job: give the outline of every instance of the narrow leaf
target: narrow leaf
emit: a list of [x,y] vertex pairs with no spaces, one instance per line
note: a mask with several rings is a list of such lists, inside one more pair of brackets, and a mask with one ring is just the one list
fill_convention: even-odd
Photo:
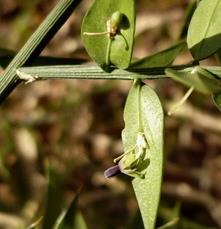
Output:
[[63,226],[63,219],[65,216],[65,212],[62,213],[56,223],[53,229],[87,229],[87,227],[85,221],[85,220],[82,215],[78,210],[73,217],[73,223],[71,224],[64,224]]
[[31,62],[35,57],[39,55],[39,54],[47,44],[53,36],[65,22],[77,6],[82,0],[60,0],[58,3],[47,17],[38,28],[32,35],[18,53],[13,59],[5,70],[3,75],[0,79],[0,102],[2,102],[20,82],[19,78],[16,74],[16,69],[22,66]]
[[170,229],[175,227],[178,223],[180,219],[178,218],[174,218],[174,219],[159,227],[156,229],[169,229],[170,227]]
[[55,222],[61,211],[62,201],[63,201],[62,196],[62,180],[59,176],[54,169],[48,166],[48,182],[47,199],[45,205],[44,212],[42,229],[46,229],[53,228],[53,226]]
[[219,110],[221,111],[221,93],[214,93],[213,95],[212,93],[212,98],[214,103]]
[[78,211],[77,206],[78,199],[79,195],[79,193],[77,193],[74,197],[70,205],[66,211],[65,212],[60,218],[60,219],[56,224],[54,228],[55,229],[87,229],[87,227],[83,217],[81,213]]
[[198,60],[206,58],[213,54],[221,48],[221,19],[220,15],[221,9],[221,0],[201,0],[197,8],[194,13],[188,30],[187,41],[188,47],[193,55],[194,59]]
[[[107,62],[107,57],[108,55],[111,63],[116,66],[123,69],[128,67],[130,63],[133,47],[134,34],[135,26],[135,0],[95,0],[93,4],[85,16],[82,25],[82,38],[86,49],[91,58],[95,60],[102,68],[106,69],[110,66]],[[110,38],[109,34],[97,35],[87,35],[84,33],[98,33],[107,32],[107,22],[116,11],[120,12],[123,16],[122,21],[118,26],[117,30],[117,34]]]
[[41,222],[43,218],[42,216],[38,219],[27,228],[28,229],[38,229]]
[[163,113],[160,101],[154,91],[149,86],[143,85],[138,81],[136,81],[129,93],[126,103],[124,112],[125,128],[122,133],[122,138],[125,152],[127,152],[136,142],[137,133],[142,129],[148,144],[148,148],[146,151],[147,156],[149,159],[149,164],[147,168],[145,177],[144,179],[136,178],[132,181],[133,186],[141,213],[145,229],[154,229],[159,203],[161,188],[162,176],[163,154]]
[[220,77],[221,79],[221,67],[219,66],[209,66],[207,67],[202,67],[205,69],[210,72],[211,72],[211,75],[212,73],[215,77],[219,79]]
[[166,75],[179,82],[189,87],[193,87],[196,90],[202,93],[207,94],[215,93],[221,91],[221,87],[219,85],[219,81],[211,74],[207,70],[203,69],[200,67],[196,67],[193,69],[187,70],[187,68],[184,72],[184,70],[177,71],[179,70],[167,69],[165,71]]
[[182,41],[177,44],[172,46],[169,48],[152,55],[136,61],[130,65],[130,69],[137,68],[147,68],[160,67],[164,67],[170,65],[175,59],[179,53],[183,50],[186,45],[186,42]]

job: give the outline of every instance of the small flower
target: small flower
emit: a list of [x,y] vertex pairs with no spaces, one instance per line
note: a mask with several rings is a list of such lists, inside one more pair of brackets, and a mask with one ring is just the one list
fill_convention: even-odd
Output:
[[114,159],[114,163],[118,164],[109,168],[103,173],[106,178],[110,178],[117,175],[121,173],[123,173],[132,177],[144,179],[146,174],[147,168],[150,162],[150,160],[148,157],[147,150],[149,147],[147,141],[143,132],[138,132],[135,146],[133,146],[130,150],[126,152]]
[[118,164],[116,165],[111,167],[104,171],[104,175],[106,178],[110,178],[115,176],[121,173],[121,171],[119,165]]

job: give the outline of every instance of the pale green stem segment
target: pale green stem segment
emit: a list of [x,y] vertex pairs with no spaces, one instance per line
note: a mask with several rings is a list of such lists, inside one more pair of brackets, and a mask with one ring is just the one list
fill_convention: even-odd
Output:
[[82,34],[90,36],[95,36],[104,35],[108,34],[108,32],[85,32]]
[[106,65],[109,66],[110,64],[110,60],[111,48],[112,38],[109,38],[108,41],[106,55]]
[[181,100],[174,105],[168,112],[168,114],[169,116],[173,114],[178,109],[183,105],[192,93],[194,89],[194,87],[193,87],[189,88],[189,89],[181,99]]

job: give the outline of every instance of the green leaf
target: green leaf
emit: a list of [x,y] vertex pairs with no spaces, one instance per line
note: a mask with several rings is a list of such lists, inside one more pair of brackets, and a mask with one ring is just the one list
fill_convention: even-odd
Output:
[[195,12],[197,6],[197,2],[194,0],[193,1],[189,1],[189,4],[185,13],[185,18],[184,23],[181,30],[179,37],[180,39],[185,38],[186,38],[187,33],[188,31],[189,25],[194,12]]
[[221,78],[221,67],[219,66],[207,66],[209,67],[204,67],[204,69],[205,69],[209,72],[215,76],[215,78]]
[[140,81],[135,81],[133,86],[129,93],[126,103],[124,112],[125,128],[122,133],[122,137],[124,148],[124,152],[127,152],[136,142],[137,133],[142,129],[144,132],[148,145],[147,154],[150,162],[147,168],[145,179],[135,178],[132,182],[133,186],[138,202],[145,228],[148,229],[154,229],[159,203],[161,189],[163,158],[163,113],[161,104],[155,92],[148,85],[141,85]]
[[38,219],[27,228],[28,229],[38,229],[41,222],[43,218],[44,217],[41,217]]
[[53,226],[61,211],[61,210],[63,198],[62,192],[63,193],[62,187],[62,183],[63,183],[62,179],[53,168],[48,165],[47,169],[48,175],[48,183],[47,198],[44,209],[44,213],[42,229],[54,228],[53,227]]
[[203,59],[213,54],[221,48],[221,19],[220,15],[221,9],[221,0],[201,0],[197,8],[194,13],[188,30],[187,41],[188,46],[195,60]]
[[208,71],[198,66],[193,69],[188,70],[188,69],[177,71],[179,70],[167,69],[165,71],[166,75],[179,82],[189,87],[193,87],[196,90],[202,93],[207,94],[216,93],[221,91],[221,87],[219,85],[219,81]]
[[141,59],[137,61],[136,61],[130,65],[130,69],[137,68],[147,68],[160,67],[164,67],[170,65],[175,59],[179,53],[183,50],[186,45],[186,42],[182,41],[177,44],[172,46],[169,48],[152,55]]
[[83,217],[81,213],[78,211],[77,206],[78,199],[79,195],[79,191],[74,197],[70,205],[66,211],[61,215],[57,221],[56,225],[55,225],[54,229],[87,229],[87,227]]
[[[108,51],[109,53],[110,62],[114,65],[120,68],[124,69],[128,67],[130,63],[131,58],[133,49],[133,45],[135,26],[135,0],[95,0],[93,4],[85,16],[82,25],[82,29],[81,33],[84,45],[88,53],[94,61],[104,69],[108,69],[109,65],[106,60],[107,60]],[[107,31],[107,22],[116,11],[119,11],[123,16],[122,21],[119,26],[119,32],[115,35],[111,41],[107,34],[101,35],[92,35],[94,36],[83,34],[86,33],[98,33]]]
[[213,95],[212,93],[212,98],[214,103],[219,110],[221,111],[221,93],[214,93]]

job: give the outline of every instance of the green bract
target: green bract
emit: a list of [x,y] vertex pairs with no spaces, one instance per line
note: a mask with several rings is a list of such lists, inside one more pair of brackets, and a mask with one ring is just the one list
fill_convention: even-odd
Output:
[[108,70],[111,64],[123,69],[127,68],[130,64],[133,47],[134,34],[135,26],[135,0],[95,0],[91,7],[84,18],[82,25],[82,29],[81,33],[83,42],[86,49],[91,58],[95,60],[103,69]]

